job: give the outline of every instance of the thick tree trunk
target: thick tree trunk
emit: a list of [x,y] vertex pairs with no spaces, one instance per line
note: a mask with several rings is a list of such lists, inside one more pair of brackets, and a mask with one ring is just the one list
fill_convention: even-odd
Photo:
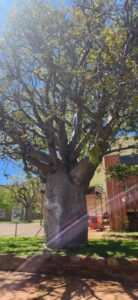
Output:
[[46,186],[46,203],[45,210],[46,208],[45,220],[45,224],[46,246],[53,248],[58,248],[76,246],[85,245],[87,242],[87,211],[86,207],[85,194],[83,186],[75,186],[67,172],[61,168],[56,172],[52,174],[48,175],[48,178]]

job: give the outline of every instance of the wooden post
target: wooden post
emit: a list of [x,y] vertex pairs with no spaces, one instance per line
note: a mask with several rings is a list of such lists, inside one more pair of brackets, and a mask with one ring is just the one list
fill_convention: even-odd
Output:
[[18,223],[16,221],[15,226],[15,237],[17,237],[17,225]]

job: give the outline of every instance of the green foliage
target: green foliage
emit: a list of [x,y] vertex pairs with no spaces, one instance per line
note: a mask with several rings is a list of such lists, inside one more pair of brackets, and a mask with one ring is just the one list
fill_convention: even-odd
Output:
[[127,217],[120,217],[117,215],[115,215],[116,228],[118,228],[118,232],[120,228],[120,231],[127,231],[129,227],[129,221]]
[[136,6],[133,0],[119,8],[115,1],[74,1],[74,5],[69,8],[57,8],[48,1],[36,0],[35,5],[33,0],[20,0],[15,2],[13,9],[8,18],[7,26],[0,42],[0,107],[1,155],[16,158],[22,158],[26,169],[43,175],[56,169],[61,164],[66,166],[69,171],[78,162],[84,158],[88,157],[95,168],[101,162],[102,158],[111,148],[117,132],[121,130],[127,131],[136,130],[136,99],[137,29],[137,19],[135,15]]
[[110,177],[114,177],[118,179],[120,181],[124,181],[126,179],[131,176],[138,176],[138,166],[136,165],[129,165],[121,164],[117,164],[113,166],[110,166],[108,169],[108,174]]
[[22,205],[22,207],[27,208],[35,209],[39,204],[40,196],[40,183],[38,179],[33,177],[31,178],[26,178],[26,180],[20,181],[17,180],[12,183],[9,187],[9,189],[11,193],[12,199],[15,205]]
[[8,187],[6,186],[1,186],[0,189],[0,208],[2,208],[6,210],[8,212],[9,210],[10,212],[13,205],[12,198],[12,197],[11,193]]

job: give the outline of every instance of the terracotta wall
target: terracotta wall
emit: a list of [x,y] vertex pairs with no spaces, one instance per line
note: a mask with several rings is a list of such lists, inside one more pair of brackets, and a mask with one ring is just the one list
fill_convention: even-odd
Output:
[[[110,226],[111,230],[118,230],[125,229],[127,224],[127,211],[130,209],[138,209],[138,177],[131,176],[125,183],[119,183],[116,179],[107,177],[106,175],[106,187],[108,206],[108,210],[110,218]],[[105,165],[106,172],[109,166],[117,164],[119,161],[119,156],[117,155],[110,155],[105,157],[104,159]],[[124,186],[125,186],[127,185],[129,191],[126,195],[124,192]]]

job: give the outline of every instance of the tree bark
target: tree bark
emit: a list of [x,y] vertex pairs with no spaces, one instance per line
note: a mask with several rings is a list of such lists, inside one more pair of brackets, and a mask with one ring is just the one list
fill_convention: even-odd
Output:
[[31,213],[30,208],[31,207],[25,207],[25,221],[30,222],[31,218],[31,214],[29,213]]
[[48,175],[46,187],[46,195],[45,216],[45,220],[44,224],[46,240],[46,245],[51,248],[58,248],[85,245],[87,244],[87,211],[85,197],[85,193],[83,185],[75,186],[70,176],[63,168],[59,168],[55,173]]

